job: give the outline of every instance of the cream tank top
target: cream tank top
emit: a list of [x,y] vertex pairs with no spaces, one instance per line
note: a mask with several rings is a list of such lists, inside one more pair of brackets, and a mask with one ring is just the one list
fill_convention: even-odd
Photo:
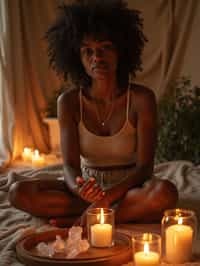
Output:
[[127,91],[126,116],[125,123],[119,131],[113,135],[109,136],[103,136],[97,135],[88,130],[85,125],[83,121],[83,97],[81,89],[79,94],[80,100],[80,111],[79,134],[80,146],[81,162],[81,166],[92,167],[100,167],[119,166],[123,166],[135,164],[136,160],[136,140],[137,142],[136,130],[133,126],[129,120],[129,116],[130,88]]

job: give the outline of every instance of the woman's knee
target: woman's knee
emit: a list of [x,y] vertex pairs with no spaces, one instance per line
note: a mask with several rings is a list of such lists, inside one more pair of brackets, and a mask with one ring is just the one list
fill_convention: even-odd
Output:
[[155,196],[156,200],[162,205],[163,209],[172,208],[175,206],[178,200],[178,192],[176,187],[173,183],[168,180],[159,180],[155,182],[157,183],[156,184],[152,192]]
[[11,186],[9,190],[8,197],[9,201],[11,204],[13,206],[20,209],[26,209],[31,203],[31,199],[32,195],[29,185],[28,187],[28,182],[24,181],[18,181],[11,185]]

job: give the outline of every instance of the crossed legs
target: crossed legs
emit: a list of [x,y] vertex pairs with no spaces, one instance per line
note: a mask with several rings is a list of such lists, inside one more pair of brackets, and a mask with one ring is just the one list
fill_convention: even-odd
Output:
[[[34,179],[36,180],[21,181],[14,183],[11,187],[9,193],[9,200],[14,207],[22,210],[36,216],[50,218],[60,218],[60,221],[73,224],[77,217],[81,216],[90,205],[71,193],[63,181],[59,180],[42,180]],[[154,222],[161,219],[164,209],[173,208],[177,202],[178,196],[177,190],[173,184],[166,180],[151,180],[142,187],[140,188],[134,188],[128,191],[117,207],[116,212],[116,223],[135,222]]]

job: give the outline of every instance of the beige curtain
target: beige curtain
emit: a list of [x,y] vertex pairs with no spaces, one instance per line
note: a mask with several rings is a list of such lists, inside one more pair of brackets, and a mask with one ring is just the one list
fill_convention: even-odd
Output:
[[[38,149],[43,152],[47,152],[49,148],[48,130],[42,120],[41,112],[45,107],[48,96],[59,86],[60,82],[53,71],[48,66],[48,62],[46,50],[46,44],[43,38],[44,34],[56,13],[56,6],[62,1],[56,0],[0,0],[0,42],[1,46],[0,63],[0,165],[1,169],[11,158],[15,158],[20,155],[24,146],[31,146]],[[200,78],[197,72],[198,54],[195,54],[199,46],[200,35],[198,25],[200,21],[200,0],[129,0],[128,3],[130,7],[138,9],[142,11],[144,19],[144,30],[149,41],[146,46],[143,57],[144,67],[143,72],[138,74],[136,81],[145,85],[153,89],[158,99],[167,92],[169,83],[178,76],[184,74],[190,74],[192,79],[200,82]],[[193,49],[193,43],[195,43],[195,49]]]
[[[48,135],[47,127],[42,121],[42,113],[45,107],[47,98],[51,93],[55,89],[59,86],[59,82],[54,73],[49,69],[46,48],[46,44],[44,40],[44,34],[47,28],[54,16],[57,3],[53,0],[35,0],[31,1],[23,0],[5,0],[6,6],[4,10],[7,15],[7,25],[5,41],[2,45],[2,50],[11,56],[4,59],[5,62],[1,62],[1,74],[3,78],[0,89],[1,93],[1,111],[0,118],[1,116],[0,135],[1,139],[0,156],[1,162],[9,160],[12,152],[12,158],[16,158],[20,154],[24,146],[38,148],[43,152],[47,152],[49,148]],[[7,65],[6,70],[4,65]],[[7,78],[9,75],[9,81]]]
[[169,85],[171,81],[182,75],[189,75],[194,83],[200,84],[199,74],[197,72],[199,61],[197,46],[197,42],[200,46],[200,33],[198,24],[200,23],[200,0],[155,0],[151,1],[147,0],[129,0],[129,6],[142,11],[144,22],[144,31],[147,38],[149,40],[144,51],[143,61],[144,63],[144,69],[142,73],[138,73],[137,81],[153,89],[158,99],[163,95],[169,92]]
[[13,142],[13,129],[14,125],[13,106],[13,99],[11,82],[10,77],[11,70],[10,66],[8,62],[10,58],[10,53],[9,32],[8,30],[9,24],[7,13],[8,8],[7,7],[7,0],[2,0],[0,3],[0,169],[7,165],[10,159],[12,154]]

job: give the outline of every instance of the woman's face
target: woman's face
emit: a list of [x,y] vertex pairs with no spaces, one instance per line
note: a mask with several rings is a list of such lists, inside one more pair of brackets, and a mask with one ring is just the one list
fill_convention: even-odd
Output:
[[96,40],[91,37],[87,37],[89,38],[84,38],[80,50],[80,54],[81,60],[87,74],[93,79],[109,79],[116,76],[117,67],[118,63],[118,58],[117,51],[115,47],[111,41],[105,40]]

